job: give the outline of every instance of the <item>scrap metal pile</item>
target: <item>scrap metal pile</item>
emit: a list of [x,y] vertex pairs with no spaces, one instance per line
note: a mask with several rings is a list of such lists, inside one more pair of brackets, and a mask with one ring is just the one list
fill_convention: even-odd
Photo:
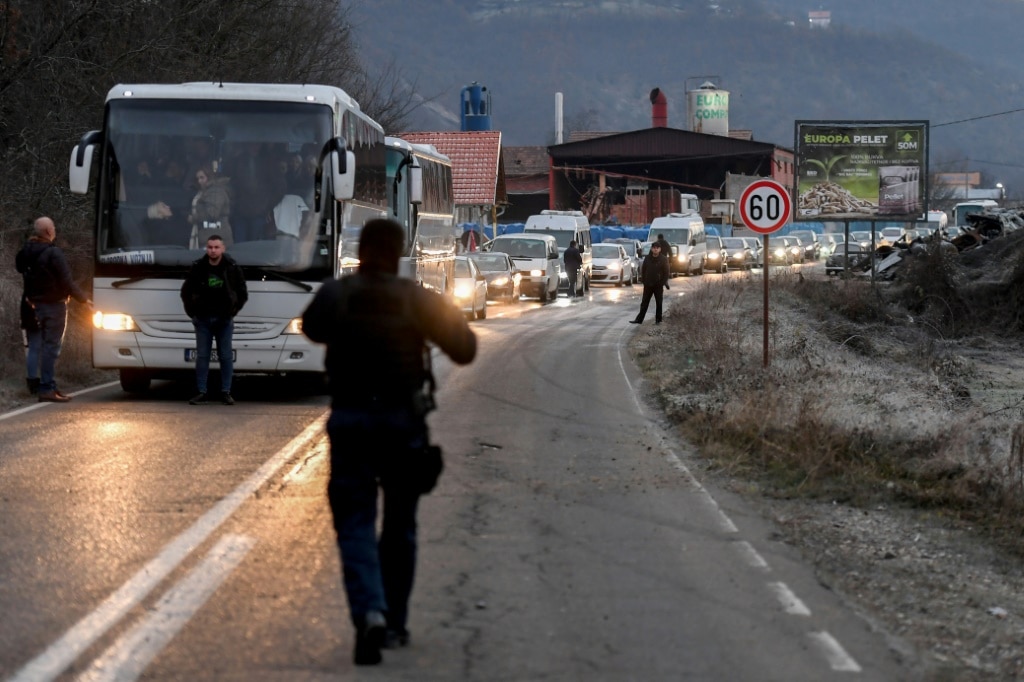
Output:
[[[951,256],[958,255],[958,264],[969,269],[993,264],[992,260],[1002,260],[1009,251],[1016,255],[1021,239],[1005,239],[1011,234],[1021,232],[1014,237],[1024,236],[1024,209],[1003,209],[999,208],[965,216],[969,225],[951,239],[946,239],[937,233],[927,238],[907,242],[901,239],[894,244],[883,244],[875,249],[874,272],[876,277],[885,280],[897,279],[904,264],[916,256],[924,255],[933,244]],[[869,259],[864,259],[855,270],[854,274],[870,276],[872,267]]]

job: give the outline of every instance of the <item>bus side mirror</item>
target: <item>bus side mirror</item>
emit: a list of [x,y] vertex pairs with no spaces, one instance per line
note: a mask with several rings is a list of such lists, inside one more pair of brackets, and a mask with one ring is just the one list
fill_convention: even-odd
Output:
[[354,197],[355,175],[356,166],[354,152],[342,148],[331,152],[331,167],[334,196],[337,201],[345,201],[350,200]]
[[423,181],[422,170],[417,161],[414,160],[412,165],[409,166],[407,170],[409,186],[408,185],[409,200],[411,204],[416,205],[422,204],[423,198]]
[[72,151],[69,163],[69,188],[72,193],[79,194],[87,194],[91,172],[93,155],[97,145],[101,140],[102,134],[98,131],[91,131],[84,135]]

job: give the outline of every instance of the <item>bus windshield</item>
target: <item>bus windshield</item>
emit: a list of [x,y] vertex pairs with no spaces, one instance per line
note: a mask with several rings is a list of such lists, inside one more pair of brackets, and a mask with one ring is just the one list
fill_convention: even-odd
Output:
[[[130,275],[135,266],[141,271],[186,266],[202,255],[207,237],[217,234],[224,239],[229,254],[242,265],[295,273],[331,268],[330,207],[327,201],[316,202],[316,172],[322,147],[332,134],[332,110],[327,106],[300,103],[166,99],[123,99],[110,102],[97,186],[99,207],[96,231],[97,269]],[[321,178],[324,197],[328,184]]]

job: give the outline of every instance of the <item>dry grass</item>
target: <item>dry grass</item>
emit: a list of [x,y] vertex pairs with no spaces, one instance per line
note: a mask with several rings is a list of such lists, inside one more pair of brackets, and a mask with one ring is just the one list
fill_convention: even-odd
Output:
[[660,330],[636,335],[632,349],[666,412],[715,469],[751,480],[771,494],[833,499],[854,504],[888,502],[927,507],[1016,535],[1024,532],[1024,432],[1021,403],[988,413],[970,399],[975,367],[967,357],[973,333],[990,328],[990,318],[959,313],[952,286],[943,305],[914,311],[890,300],[890,293],[901,301],[918,282],[876,286],[866,281],[813,279],[784,271],[772,278],[769,311],[769,368],[763,368],[763,293],[760,276],[704,282],[674,302]]

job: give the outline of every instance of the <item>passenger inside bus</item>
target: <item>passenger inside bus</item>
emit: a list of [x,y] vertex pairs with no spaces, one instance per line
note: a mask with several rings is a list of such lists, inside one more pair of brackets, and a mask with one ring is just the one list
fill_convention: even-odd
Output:
[[281,155],[260,142],[245,142],[239,147],[228,150],[230,155],[225,162],[224,175],[230,178],[233,192],[233,203],[231,220],[237,242],[252,241],[276,238],[276,229],[273,223],[273,209],[287,192],[286,161],[283,169]]
[[117,224],[107,245],[110,248],[134,248],[153,245],[177,245],[184,248],[188,245],[190,227],[188,221],[193,193],[183,187],[182,164],[173,159],[161,159],[137,158],[127,163],[118,171],[123,173],[119,185],[117,212]]

